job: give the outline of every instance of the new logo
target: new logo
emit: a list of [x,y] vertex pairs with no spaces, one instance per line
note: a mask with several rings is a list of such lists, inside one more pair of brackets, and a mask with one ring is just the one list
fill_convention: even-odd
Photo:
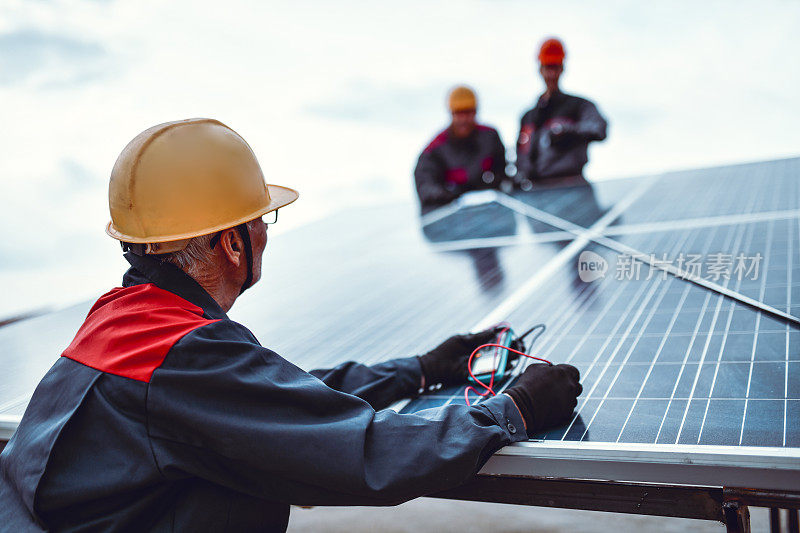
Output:
[[578,270],[579,278],[584,282],[591,282],[604,277],[608,269],[608,263],[603,257],[596,253],[587,250],[582,252],[579,256],[578,261]]

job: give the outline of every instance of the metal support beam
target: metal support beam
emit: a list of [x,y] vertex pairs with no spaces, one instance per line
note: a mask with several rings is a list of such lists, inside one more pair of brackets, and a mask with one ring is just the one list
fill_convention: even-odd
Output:
[[770,508],[769,514],[770,526],[770,533],[780,533],[780,509],[776,508]]
[[750,518],[748,506],[737,501],[726,501],[723,505],[723,509],[727,531],[729,533],[750,533]]
[[[788,533],[800,533],[800,520],[798,520],[798,509],[788,509],[770,508],[770,533],[782,533],[782,524],[786,522]],[[783,521],[781,517],[785,512],[787,517],[786,521]]]
[[725,523],[730,532],[750,533],[749,506],[772,508],[770,517],[774,532],[780,529],[780,509],[787,509],[789,532],[798,533],[798,510],[800,506],[800,492],[760,490],[701,486],[548,478],[502,475],[478,475],[462,486],[435,494],[429,497],[536,506],[712,520]]
[[722,510],[723,492],[720,487],[700,487],[599,481],[535,478],[520,476],[492,476],[480,475],[460,487],[431,495],[431,497],[512,504],[649,515],[725,521]]
[[800,493],[787,491],[769,491],[752,489],[734,488],[725,488],[723,495],[725,501],[737,501],[753,507],[763,507],[779,509],[800,509]]

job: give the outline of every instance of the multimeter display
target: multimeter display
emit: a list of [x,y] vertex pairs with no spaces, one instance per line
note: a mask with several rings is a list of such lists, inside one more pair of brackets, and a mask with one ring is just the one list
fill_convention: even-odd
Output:
[[477,354],[473,360],[472,369],[474,375],[479,376],[482,374],[489,374],[493,371],[497,372],[498,368],[497,367],[501,360],[499,352],[499,348],[492,347],[490,348],[486,348]]
[[[486,347],[477,353],[473,358],[471,368],[473,374],[478,380],[485,381],[490,379],[494,371],[494,380],[502,379],[507,369],[509,360],[509,351],[499,347]],[[513,336],[513,331],[509,328],[499,334],[493,343],[505,346],[510,346]],[[470,377],[470,381],[475,381]]]

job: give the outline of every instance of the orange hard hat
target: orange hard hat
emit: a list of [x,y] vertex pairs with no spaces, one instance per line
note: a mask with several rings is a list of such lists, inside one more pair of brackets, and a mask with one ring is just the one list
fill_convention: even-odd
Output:
[[556,38],[549,38],[542,43],[538,57],[540,64],[545,65],[562,65],[565,57],[565,51],[562,42]]

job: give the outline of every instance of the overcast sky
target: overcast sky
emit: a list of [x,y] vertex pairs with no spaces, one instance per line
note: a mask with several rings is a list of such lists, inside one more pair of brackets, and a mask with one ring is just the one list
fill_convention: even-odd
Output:
[[550,34],[564,38],[568,54],[562,89],[591,98],[610,121],[609,140],[592,146],[588,178],[603,179],[800,154],[798,87],[800,83],[800,3],[792,1],[724,2],[556,2],[508,1],[302,2],[151,0],[65,1],[5,0],[0,5],[0,222],[5,231],[0,246],[0,279],[6,299],[0,302],[0,317],[32,307],[58,305],[93,297],[118,283],[124,265],[117,244],[105,236],[108,174],[121,148],[141,130],[163,121],[202,116],[218,118],[238,131],[252,144],[269,181],[298,188],[302,199],[280,218],[284,229],[354,204],[414,198],[411,174],[420,149],[448,122],[443,99],[449,86],[467,82],[479,91],[480,120],[498,128],[506,145],[514,146],[520,116],[542,89],[533,61],[537,45]]

